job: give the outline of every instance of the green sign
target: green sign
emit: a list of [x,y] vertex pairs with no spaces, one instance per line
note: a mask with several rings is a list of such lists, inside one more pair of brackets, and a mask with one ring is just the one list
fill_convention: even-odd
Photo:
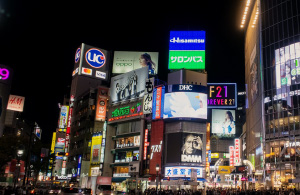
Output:
[[205,51],[193,50],[195,51],[176,50],[170,50],[169,53],[169,69],[183,69],[181,68],[190,69],[205,69]]
[[111,116],[112,118],[116,117],[129,116],[134,116],[141,113],[142,115],[142,108],[141,103],[138,103],[132,106],[128,106],[117,108],[113,111],[112,112]]

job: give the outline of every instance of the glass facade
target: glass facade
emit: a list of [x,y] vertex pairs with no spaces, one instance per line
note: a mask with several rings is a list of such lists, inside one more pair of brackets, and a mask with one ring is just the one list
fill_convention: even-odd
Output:
[[266,180],[271,182],[272,187],[290,187],[289,179],[294,179],[296,174],[300,174],[298,167],[300,163],[300,134],[299,117],[300,101],[299,97],[300,91],[300,66],[299,62],[300,58],[300,2],[297,0],[260,0],[261,10],[261,42],[263,78],[265,133],[265,160]]

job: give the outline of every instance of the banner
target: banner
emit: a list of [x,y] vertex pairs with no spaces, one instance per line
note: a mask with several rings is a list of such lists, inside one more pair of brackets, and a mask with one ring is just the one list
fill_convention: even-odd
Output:
[[108,96],[108,89],[104,88],[98,88],[97,101],[96,113],[95,120],[98,121],[105,121],[106,119],[107,100]]
[[19,112],[23,112],[25,97],[13,95],[9,95],[9,98],[7,106],[7,110],[17,111]]

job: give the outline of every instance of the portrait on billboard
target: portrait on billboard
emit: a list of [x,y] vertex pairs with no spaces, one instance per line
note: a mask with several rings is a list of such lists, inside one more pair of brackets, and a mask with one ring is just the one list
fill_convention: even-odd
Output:
[[212,112],[212,133],[222,137],[232,137],[234,136],[236,132],[235,121],[235,110],[229,110],[213,109]]
[[202,135],[198,134],[183,134],[182,144],[181,153],[181,162],[199,162],[199,164],[202,160],[201,158],[202,156],[202,152],[204,145],[203,147]]
[[111,99],[111,103],[115,103],[131,99],[134,99],[139,98],[144,96],[145,90],[145,86],[146,78],[148,78],[148,68],[144,67],[127,73],[116,76],[111,79],[111,91],[110,95]]
[[207,119],[207,94],[194,92],[174,92],[172,93],[167,93],[165,94],[164,105],[164,112],[163,117],[164,119],[171,118],[190,118],[203,119]]
[[137,69],[144,67],[148,67],[149,73],[149,75],[156,75],[158,70],[158,52],[142,52],[122,51],[115,51],[114,54],[113,66],[112,73],[117,73],[115,74],[122,73],[126,73],[131,71]]

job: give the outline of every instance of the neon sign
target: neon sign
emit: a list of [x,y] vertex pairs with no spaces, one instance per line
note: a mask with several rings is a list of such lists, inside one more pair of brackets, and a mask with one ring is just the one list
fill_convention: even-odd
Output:
[[9,78],[9,74],[10,74],[8,69],[4,68],[0,68],[0,80],[5,80]]
[[208,83],[208,90],[207,107],[210,108],[236,108],[237,106],[237,100],[236,83]]
[[142,108],[142,104],[139,102],[132,106],[128,106],[117,108],[113,111],[112,110],[111,117],[108,121],[112,121],[121,119],[126,118],[142,115],[143,115]]

